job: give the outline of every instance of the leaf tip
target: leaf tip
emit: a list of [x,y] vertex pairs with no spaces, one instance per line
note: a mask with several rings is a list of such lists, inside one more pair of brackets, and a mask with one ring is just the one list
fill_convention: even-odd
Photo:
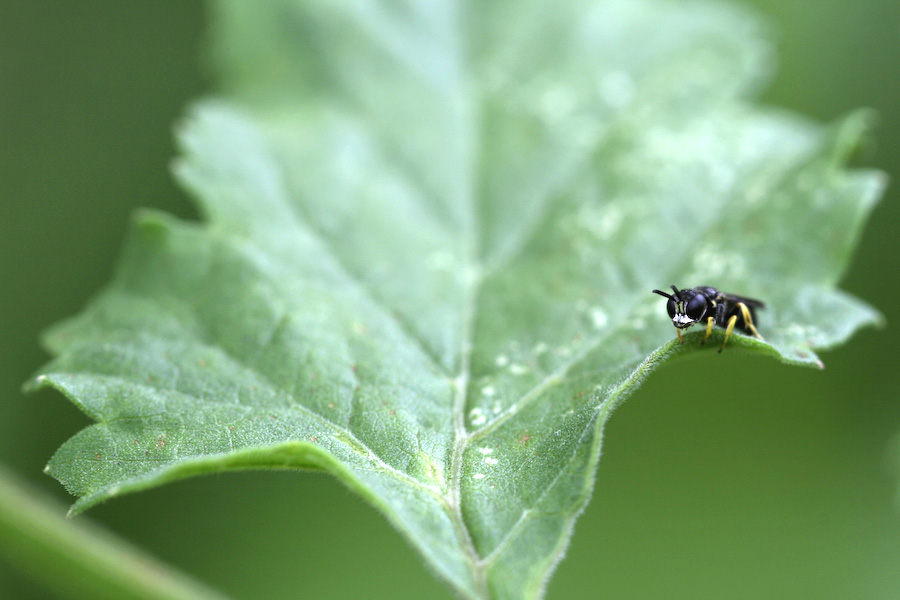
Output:
[[38,375],[34,376],[22,384],[22,389],[23,393],[33,393],[47,386],[47,376],[43,373]]
[[95,494],[87,496],[83,496],[79,498],[71,505],[66,514],[66,518],[72,518],[82,513],[91,507],[102,502],[102,499],[97,498]]
[[832,134],[834,141],[832,159],[836,165],[842,166],[858,153],[867,149],[872,143],[872,132],[879,123],[881,117],[878,112],[873,109],[862,108],[854,111],[842,118],[832,129]]
[[133,219],[134,224],[141,232],[146,233],[160,235],[169,231],[172,217],[154,209],[141,208],[135,211]]

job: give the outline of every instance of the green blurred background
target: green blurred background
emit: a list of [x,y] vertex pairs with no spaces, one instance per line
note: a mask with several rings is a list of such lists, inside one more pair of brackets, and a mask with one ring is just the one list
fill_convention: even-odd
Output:
[[[890,459],[889,441],[900,432],[900,357],[892,330],[900,320],[900,203],[900,4],[895,0],[824,1],[754,0],[780,33],[778,75],[763,100],[828,122],[861,105],[875,108],[882,118],[871,144],[864,148],[857,164],[890,172],[893,183],[871,221],[842,287],[877,306],[887,316],[888,330],[864,330],[843,347],[824,354],[825,372],[794,368],[737,352],[701,356],[662,368],[611,418],[593,500],[579,521],[568,554],[549,585],[548,598],[900,598],[900,505],[896,470],[900,444]],[[37,335],[51,323],[77,312],[109,278],[132,210],[145,205],[194,219],[196,210],[172,181],[166,166],[174,153],[170,131],[187,103],[212,88],[201,59],[204,6],[175,0],[130,3],[108,0],[83,3],[2,0],[0,20],[0,460],[47,495],[69,503],[67,493],[41,470],[57,446],[89,421],[52,391],[23,398],[19,386],[46,358]],[[100,523],[166,561],[239,598],[410,598],[451,597],[381,516],[326,475],[280,473],[246,473],[197,479],[118,499],[79,517]],[[44,590],[0,564],[0,599],[46,598]]]

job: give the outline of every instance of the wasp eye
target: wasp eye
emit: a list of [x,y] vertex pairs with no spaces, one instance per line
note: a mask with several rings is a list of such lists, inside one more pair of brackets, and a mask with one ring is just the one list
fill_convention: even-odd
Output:
[[706,299],[703,295],[697,294],[687,303],[686,310],[686,315],[692,320],[697,321],[702,318],[706,308]]
[[674,299],[670,299],[667,303],[667,311],[670,318],[674,318],[676,311],[676,304]]

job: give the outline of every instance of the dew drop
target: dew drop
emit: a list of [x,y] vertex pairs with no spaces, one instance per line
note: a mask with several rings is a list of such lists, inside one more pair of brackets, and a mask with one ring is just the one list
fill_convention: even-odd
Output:
[[487,418],[483,412],[481,408],[473,408],[469,413],[469,419],[472,425],[477,426],[483,425],[487,420]]
[[510,373],[514,375],[522,375],[528,372],[528,368],[522,365],[517,363],[513,363],[509,368]]
[[601,329],[605,327],[608,321],[608,317],[606,313],[601,308],[597,307],[592,307],[589,312],[591,320],[595,329]]

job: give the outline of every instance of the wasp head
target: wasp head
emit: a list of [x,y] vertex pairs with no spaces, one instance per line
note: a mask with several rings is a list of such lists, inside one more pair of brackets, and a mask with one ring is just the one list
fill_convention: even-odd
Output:
[[672,284],[673,295],[659,290],[653,290],[653,292],[668,298],[667,311],[675,327],[679,329],[686,329],[705,318],[708,308],[707,297],[695,289],[679,290]]

